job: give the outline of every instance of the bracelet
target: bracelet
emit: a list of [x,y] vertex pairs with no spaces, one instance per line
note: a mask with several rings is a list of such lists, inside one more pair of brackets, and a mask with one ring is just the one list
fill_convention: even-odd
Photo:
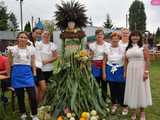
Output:
[[147,71],[146,69],[145,73],[149,73],[148,69]]

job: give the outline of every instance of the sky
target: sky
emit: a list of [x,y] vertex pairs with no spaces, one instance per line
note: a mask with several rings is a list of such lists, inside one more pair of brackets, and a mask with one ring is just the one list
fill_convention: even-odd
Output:
[[[134,0],[80,0],[78,1],[84,4],[85,4],[87,10],[86,15],[87,13],[87,16],[92,18],[93,24],[95,26],[102,26],[106,18],[106,14],[109,13],[112,20],[114,26],[119,27],[125,27],[126,21],[126,14],[128,14],[128,11],[131,4]],[[61,0],[24,0],[23,3],[23,15],[24,25],[27,21],[31,21],[31,16],[34,16],[35,21],[39,19],[37,18],[41,18],[41,20],[50,20],[54,19],[54,13],[56,10],[56,4],[60,4],[61,2]],[[155,6],[151,5],[150,0],[140,0],[144,2],[146,14],[147,16],[147,30],[149,30],[152,32],[156,32],[156,30],[159,25],[160,28],[160,6]],[[20,13],[19,4],[18,0],[3,0],[9,11],[10,11],[14,12],[17,18],[19,23],[20,23]],[[68,0],[63,0],[66,1],[70,1]]]

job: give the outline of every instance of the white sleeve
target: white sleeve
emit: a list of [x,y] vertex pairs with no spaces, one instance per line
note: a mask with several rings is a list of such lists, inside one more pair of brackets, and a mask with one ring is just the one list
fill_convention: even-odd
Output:
[[91,43],[88,45],[89,49],[89,50],[94,51],[94,43]]
[[51,44],[51,49],[52,51],[56,51],[57,49],[57,45],[54,43]]
[[31,55],[35,55],[36,51],[35,47],[31,47],[30,45],[30,53]]
[[107,42],[104,48],[104,54],[108,55],[110,46],[109,42],[108,44]]
[[8,51],[10,51],[13,56],[16,54],[17,50],[17,48],[16,50],[17,46],[8,46]]
[[106,47],[104,50],[104,54],[108,55],[109,51],[109,48]]

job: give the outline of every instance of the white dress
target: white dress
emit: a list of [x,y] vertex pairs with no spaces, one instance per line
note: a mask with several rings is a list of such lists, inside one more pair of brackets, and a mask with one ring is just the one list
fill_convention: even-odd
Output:
[[150,86],[150,81],[149,79],[145,81],[143,80],[144,70],[145,62],[144,60],[143,47],[140,48],[136,45],[133,46],[133,47],[127,50],[126,55],[128,59],[127,73],[126,80],[125,96],[124,100],[124,104],[128,105],[130,108],[134,109],[142,107],[147,107],[148,105],[152,105],[152,100]]

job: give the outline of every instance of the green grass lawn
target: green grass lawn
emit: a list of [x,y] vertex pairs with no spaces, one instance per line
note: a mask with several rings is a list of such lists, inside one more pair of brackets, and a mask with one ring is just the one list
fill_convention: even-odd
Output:
[[[152,93],[153,105],[147,108],[146,111],[147,120],[160,120],[160,61],[155,61],[151,63],[150,74],[151,87]],[[0,120],[19,120],[17,110],[16,112],[12,112],[11,109],[10,103],[7,105],[9,106],[6,112],[3,111],[1,103],[0,106]],[[125,117],[123,117],[119,114],[116,116],[111,116],[111,119],[114,120],[130,120],[129,116]]]

